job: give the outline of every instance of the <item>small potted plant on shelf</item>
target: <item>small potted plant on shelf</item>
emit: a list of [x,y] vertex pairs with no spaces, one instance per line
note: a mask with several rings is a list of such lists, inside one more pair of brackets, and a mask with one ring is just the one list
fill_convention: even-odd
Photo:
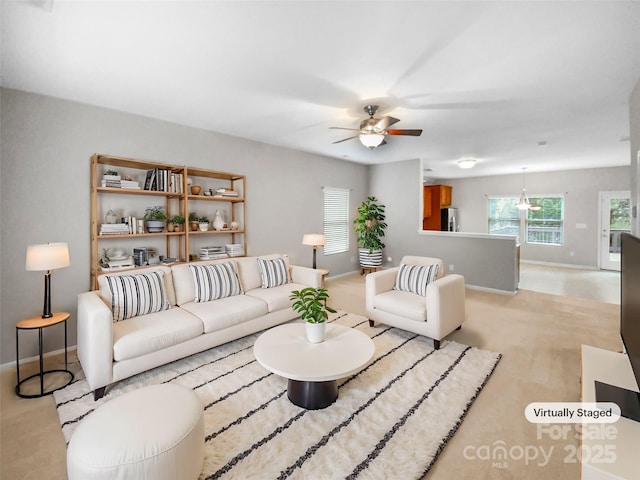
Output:
[[379,267],[382,263],[382,250],[386,245],[381,241],[384,236],[387,225],[384,221],[385,219],[385,206],[377,203],[378,201],[375,197],[369,196],[366,201],[362,203],[358,209],[358,215],[354,221],[359,251],[360,265],[364,267]]
[[170,222],[173,227],[173,231],[178,232],[182,231],[183,225],[185,224],[185,220],[184,216],[180,215],[176,215],[172,217]]
[[99,259],[100,267],[104,269],[108,269],[109,265],[110,257],[112,253],[110,248],[103,248],[100,253]]
[[204,216],[200,216],[198,219],[200,232],[201,231],[208,231],[209,227],[209,221],[208,217]]
[[189,215],[188,219],[191,231],[197,231],[199,228],[199,223],[197,214],[195,212],[191,212]]
[[293,310],[301,314],[301,318],[306,322],[306,331],[307,339],[313,343],[320,343],[325,339],[326,326],[326,322],[328,318],[328,312],[333,313],[337,311],[326,305],[329,295],[325,288],[307,287],[301,290],[293,290],[289,298],[293,302],[292,306]]
[[158,233],[163,231],[166,225],[167,216],[164,211],[164,207],[158,206],[148,207],[145,211],[144,218],[146,226],[147,232],[152,233]]

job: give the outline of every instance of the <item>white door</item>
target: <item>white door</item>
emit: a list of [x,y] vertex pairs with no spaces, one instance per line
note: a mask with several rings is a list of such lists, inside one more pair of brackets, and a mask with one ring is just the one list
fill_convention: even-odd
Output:
[[630,232],[631,222],[630,191],[619,191],[617,192],[600,192],[600,237],[599,248],[600,268],[608,270],[620,270],[620,241],[622,232]]

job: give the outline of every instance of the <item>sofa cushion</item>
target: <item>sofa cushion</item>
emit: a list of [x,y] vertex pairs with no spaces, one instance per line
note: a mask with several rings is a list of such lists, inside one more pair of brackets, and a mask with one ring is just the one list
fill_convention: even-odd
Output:
[[216,264],[206,265],[189,265],[195,286],[194,302],[205,302],[243,293],[238,276],[235,262],[231,261]]
[[270,288],[260,288],[249,291],[246,292],[245,296],[251,296],[259,299],[267,304],[269,312],[277,311],[292,307],[292,302],[289,298],[293,290],[302,290],[306,286],[294,283],[286,283],[288,284]]
[[114,323],[113,330],[113,345],[114,361],[119,361],[137,357],[169,347],[199,336],[203,333],[203,324],[198,318],[180,308],[173,308],[169,310],[136,317]]
[[261,288],[271,288],[283,285],[289,283],[289,274],[287,264],[283,258],[276,258],[272,259],[258,258],[257,260],[261,278]]
[[245,295],[238,295],[224,298],[209,302],[202,302],[198,303],[194,302],[184,304],[180,307],[199,318],[203,325],[204,333],[209,333],[240,324],[249,320],[255,319],[268,313],[267,304],[261,300]]
[[373,307],[382,311],[413,320],[419,321],[423,321],[427,320],[426,303],[425,297],[413,293],[396,290],[392,290],[376,295],[373,299]]
[[157,266],[141,267],[137,268],[133,271],[127,270],[107,273],[103,273],[98,276],[98,286],[101,298],[111,309],[111,292],[107,282],[107,278],[118,276],[152,272],[157,271],[163,272],[164,276],[164,286],[168,301],[170,305],[176,305],[173,283],[172,271],[170,267],[162,265],[155,265]]
[[113,320],[117,322],[133,317],[166,310],[170,308],[166,295],[164,285],[164,274],[161,270],[133,275],[110,276],[105,279],[111,295],[111,308]]
[[411,292],[425,297],[428,284],[432,282],[436,279],[438,271],[438,264],[434,264],[426,266],[422,265],[407,265],[402,262],[397,274],[394,289],[402,291]]

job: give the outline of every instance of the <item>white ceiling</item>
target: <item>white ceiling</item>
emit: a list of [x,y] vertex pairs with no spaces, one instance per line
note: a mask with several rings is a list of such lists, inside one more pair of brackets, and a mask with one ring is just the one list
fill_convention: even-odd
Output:
[[[1,15],[1,86],[100,106],[360,163],[373,164],[419,158],[436,178],[518,173],[526,166],[529,172],[630,164],[629,142],[620,139],[629,135],[628,97],[640,76],[640,2],[634,1],[465,1],[133,1],[3,0]],[[394,128],[423,128],[422,137],[387,137],[387,145],[369,151],[356,139],[332,145],[351,133],[327,127],[357,127],[366,116],[361,107],[369,103],[380,104],[380,113],[402,119]],[[456,161],[468,156],[479,159],[474,170],[459,170]]]

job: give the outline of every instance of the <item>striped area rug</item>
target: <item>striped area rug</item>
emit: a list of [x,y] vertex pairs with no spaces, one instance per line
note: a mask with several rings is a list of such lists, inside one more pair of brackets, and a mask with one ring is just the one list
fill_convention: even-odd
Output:
[[323,410],[307,411],[290,403],[286,394],[287,380],[267,371],[256,362],[252,352],[256,334],[144,373],[118,383],[99,401],[95,402],[86,382],[80,379],[54,394],[63,433],[67,443],[79,422],[102,403],[144,385],[170,382],[189,386],[200,396],[205,410],[206,453],[201,479],[336,479],[340,478],[403,479],[420,478],[429,470],[448,441],[453,435],[499,361],[501,355],[448,341],[434,352],[430,339],[381,325],[371,329],[364,317],[339,311],[330,320],[363,331],[373,339],[377,350],[373,362],[358,374],[339,381],[339,397],[335,403]]

